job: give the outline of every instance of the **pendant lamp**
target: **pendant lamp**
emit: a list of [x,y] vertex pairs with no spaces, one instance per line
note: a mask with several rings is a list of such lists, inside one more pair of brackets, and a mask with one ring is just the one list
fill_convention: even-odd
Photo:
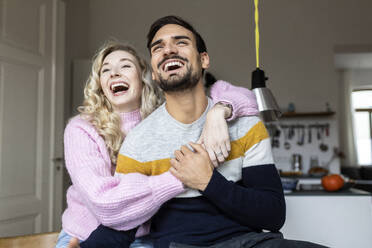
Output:
[[262,118],[264,122],[269,122],[276,121],[281,116],[281,112],[275,99],[269,88],[266,87],[266,80],[269,79],[265,76],[265,72],[259,68],[259,39],[258,16],[258,0],[254,0],[255,8],[255,28],[256,60],[256,64],[257,68],[252,73],[252,90],[256,97],[259,111]]

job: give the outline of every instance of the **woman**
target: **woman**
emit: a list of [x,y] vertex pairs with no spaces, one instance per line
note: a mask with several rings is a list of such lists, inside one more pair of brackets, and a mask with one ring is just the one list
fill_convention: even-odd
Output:
[[[116,158],[122,142],[127,133],[158,106],[163,102],[161,91],[149,80],[149,69],[145,61],[139,57],[135,50],[129,46],[114,42],[109,42],[100,49],[94,58],[91,73],[84,91],[84,101],[83,106],[79,107],[80,115],[72,118],[66,127],[64,136],[66,167],[70,175],[72,183],[67,193],[67,200],[68,206],[62,217],[63,229],[60,234],[56,247],[67,247],[68,242],[73,238],[84,241],[99,224],[118,230],[126,230],[134,228],[148,219],[147,212],[143,209],[152,209],[184,191],[182,184],[168,172],[155,176],[148,177],[137,173],[128,174],[125,181],[112,176],[115,169]],[[209,152],[212,160],[216,160],[212,147],[217,147],[216,155],[221,149],[224,156],[218,156],[218,161],[222,162],[227,155],[229,144],[225,118],[230,114],[229,109],[220,104],[216,105],[208,114],[206,126],[200,139],[204,144]],[[254,97],[249,90],[235,87],[221,81],[211,88],[211,95],[215,102],[227,102],[232,104],[233,109],[232,118],[236,113],[240,116],[244,115],[257,114],[257,108]],[[137,232],[136,236],[141,236],[148,233],[148,225],[142,225]],[[209,134],[215,132],[217,126],[219,135],[212,138]],[[228,95],[226,99],[222,96]]]

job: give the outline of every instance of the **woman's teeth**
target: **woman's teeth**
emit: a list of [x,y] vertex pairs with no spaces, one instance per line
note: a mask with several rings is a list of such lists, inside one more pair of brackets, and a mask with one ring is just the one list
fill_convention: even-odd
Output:
[[129,85],[125,83],[121,82],[117,83],[115,83],[111,85],[111,89],[113,92],[114,93],[125,91],[129,89]]

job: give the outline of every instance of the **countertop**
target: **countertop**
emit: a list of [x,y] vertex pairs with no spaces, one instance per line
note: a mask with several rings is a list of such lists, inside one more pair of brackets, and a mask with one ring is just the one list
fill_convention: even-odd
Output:
[[289,192],[285,193],[285,196],[371,196],[371,193],[361,190],[353,188],[348,189],[341,190],[334,192],[330,192],[323,190],[302,190]]

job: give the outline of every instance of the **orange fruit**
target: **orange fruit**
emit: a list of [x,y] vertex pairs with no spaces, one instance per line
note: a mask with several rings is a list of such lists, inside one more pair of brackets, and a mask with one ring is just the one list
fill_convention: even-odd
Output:
[[344,184],[344,180],[343,179],[340,175],[336,174],[332,174],[332,175],[323,176],[321,182],[324,189],[328,191],[336,191],[342,188]]

